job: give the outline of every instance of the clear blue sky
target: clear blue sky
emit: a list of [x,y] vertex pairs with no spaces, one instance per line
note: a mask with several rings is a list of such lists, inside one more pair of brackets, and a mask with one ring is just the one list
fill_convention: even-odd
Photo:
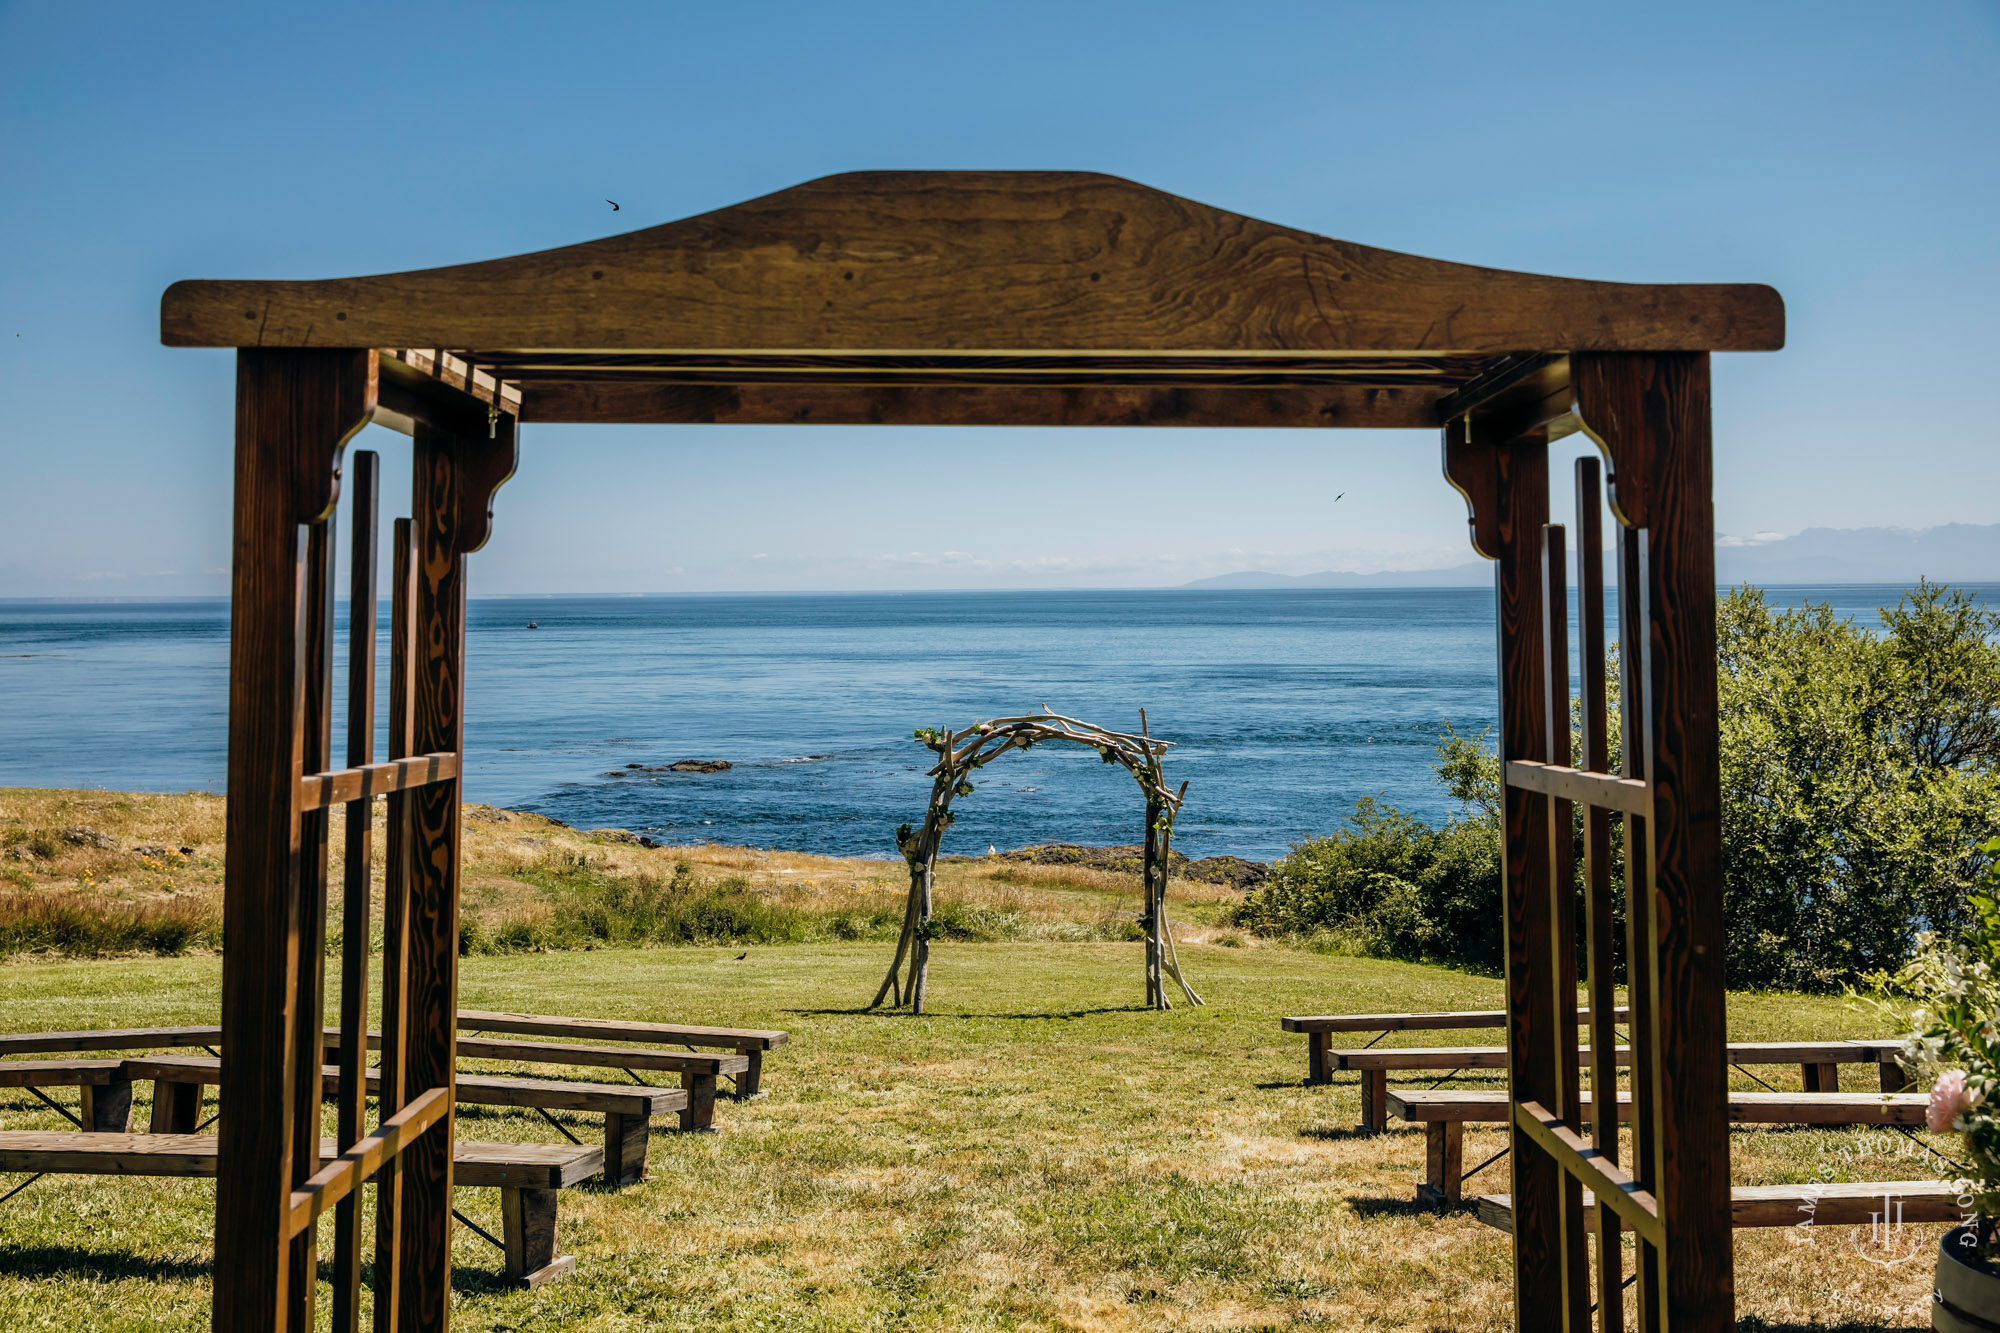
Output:
[[[158,346],[158,294],[179,277],[323,277],[435,265],[554,246],[703,211],[834,171],[901,167],[1076,168],[1112,172],[1233,210],[1365,243],[1488,265],[1608,279],[1769,281],[1788,299],[1788,351],[1717,358],[1718,525],[1725,534],[2000,520],[2000,7],[1991,0],[1910,4],[1007,4],[1003,5],[0,5],[0,596],[214,593],[227,590],[231,355]],[[1155,585],[1236,569],[1429,567],[1466,560],[1462,507],[1438,478],[1436,438],[1425,432],[1059,432],[538,427],[524,432],[524,466],[499,499],[495,540],[474,566],[475,592]],[[998,526],[948,529],[914,499],[1017,482],[1024,498]],[[373,427],[362,436],[404,477],[401,439]]]

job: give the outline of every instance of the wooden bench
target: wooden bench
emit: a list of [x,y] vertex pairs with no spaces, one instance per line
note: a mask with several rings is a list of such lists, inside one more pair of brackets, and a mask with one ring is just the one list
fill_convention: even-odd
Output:
[[[1334,1035],[1373,1032],[1377,1041],[1392,1032],[1505,1028],[1509,1014],[1505,1010],[1303,1016],[1284,1017],[1280,1019],[1281,1031],[1308,1035],[1309,1071],[1307,1085],[1323,1084],[1331,1081],[1330,1057]],[[1614,1010],[1616,1022],[1626,1022],[1630,1014],[1626,1008]],[[1578,1023],[1588,1022],[1589,1010],[1578,1010]]]
[[611,1020],[461,1009],[458,1016],[459,1030],[570,1039],[674,1044],[730,1050],[744,1056],[750,1062],[743,1072],[734,1076],[737,1100],[748,1100],[762,1096],[761,1071],[764,1053],[789,1042],[785,1031],[723,1028],[622,1020]]
[[[1732,1227],[1745,1228],[1803,1225],[1872,1225],[1887,1217],[1903,1223],[1955,1223],[1965,1219],[1960,1188],[1954,1183],[1927,1180],[1735,1187],[1731,1192]],[[1511,1234],[1513,1219],[1510,1194],[1482,1195],[1476,1202],[1476,1220]],[[1591,1193],[1584,1192],[1586,1229],[1596,1231],[1598,1216]]]
[[[680,1088],[660,1088],[460,1074],[456,1077],[454,1098],[457,1103],[525,1107],[543,1111],[563,1109],[600,1113],[605,1117],[604,1178],[609,1183],[623,1186],[646,1178],[650,1117],[685,1109],[688,1094]],[[132,1058],[123,1063],[131,1079],[155,1081],[152,1127],[154,1133],[192,1133],[203,1087],[219,1082],[219,1061],[197,1057]],[[339,1069],[327,1065],[322,1076],[326,1097],[338,1095]],[[379,1093],[380,1076],[371,1072],[367,1080],[369,1093]],[[574,1140],[559,1123],[556,1127]]]
[[221,1029],[216,1026],[168,1027],[82,1030],[0,1034],[0,1058],[23,1055],[92,1051],[138,1051],[190,1047],[215,1047],[221,1043]]
[[[498,1187],[501,1191],[505,1278],[518,1287],[535,1287],[573,1271],[574,1258],[561,1254],[557,1241],[557,1192],[602,1171],[603,1151],[593,1146],[467,1142],[454,1143],[454,1184],[466,1187]],[[214,1177],[217,1169],[217,1140],[211,1135],[0,1131],[0,1171],[15,1172],[172,1177]],[[324,1157],[334,1158],[339,1150],[330,1139],[320,1148]]]
[[[1466,1123],[1507,1123],[1511,1103],[1506,1091],[1464,1090],[1389,1092],[1388,1113],[1424,1127],[1426,1139],[1426,1180],[1416,1191],[1419,1204],[1456,1204],[1461,1200],[1463,1180],[1498,1158],[1491,1158],[1468,1174],[1463,1168],[1463,1128]],[[1928,1099],[1924,1094],[1731,1092],[1726,1102],[1728,1116],[1735,1123],[1920,1126],[1925,1124]],[[1619,1119],[1631,1119],[1630,1092],[1618,1093]],[[1582,1108],[1590,1107],[1590,1093],[1581,1095]]]
[[[130,1076],[125,1073],[122,1059],[110,1059],[0,1062],[0,1087],[24,1088],[83,1130],[118,1133],[129,1131],[132,1111],[132,1089]],[[45,1087],[78,1087],[81,1098],[80,1113],[74,1114],[41,1091]]]
[[[718,1077],[743,1075],[749,1068],[748,1058],[738,1053],[711,1055],[614,1046],[590,1046],[460,1037],[455,1044],[460,1058],[622,1069],[636,1079],[638,1070],[678,1073],[688,1102],[678,1111],[683,1131],[712,1130]],[[324,1051],[328,1060],[338,1059],[338,1029],[327,1028]],[[369,1032],[370,1049],[379,1049],[380,1033]]]
[[[1362,1133],[1378,1132],[1386,1127],[1387,1076],[1390,1070],[1426,1070],[1505,1069],[1508,1061],[1505,1047],[1431,1047],[1427,1048],[1369,1048],[1328,1052],[1331,1068],[1359,1072],[1361,1092],[1361,1120],[1357,1128]],[[1736,1065],[1800,1065],[1804,1092],[1839,1092],[1838,1070],[1841,1063],[1859,1064],[1876,1063],[1878,1058],[1869,1044],[1836,1040],[1820,1042],[1737,1042],[1727,1046],[1729,1064]],[[1618,1065],[1630,1065],[1630,1048],[1620,1047],[1615,1054]]]

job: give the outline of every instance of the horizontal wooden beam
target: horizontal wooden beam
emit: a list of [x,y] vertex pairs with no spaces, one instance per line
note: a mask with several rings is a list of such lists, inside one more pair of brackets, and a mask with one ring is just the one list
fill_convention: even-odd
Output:
[[1508,761],[1504,768],[1507,785],[1544,794],[1556,798],[1644,817],[1651,815],[1651,787],[1643,781],[1532,761]]
[[664,225],[542,252],[430,270],[320,281],[209,281],[176,283],[162,298],[161,335],[169,345],[303,347],[327,345],[538,348],[1127,350],[1255,352],[1445,350],[1483,353],[1777,349],[1784,341],[1784,304],[1769,287],[1747,284],[1624,284],[1501,271],[1383,250],[1247,217],[1115,177],[1075,172],[879,171],[832,176]]
[[301,779],[299,790],[299,810],[308,811],[357,800],[365,800],[456,778],[461,770],[458,754],[441,752],[310,775]]
[[979,387],[957,386],[748,385],[678,386],[618,381],[536,380],[523,384],[522,421],[588,423],[1127,427],[1171,426],[1317,429],[1331,427],[1430,428],[1435,422],[1434,405],[1446,386],[1419,383],[1398,387],[1333,384],[1273,388],[1003,385]]
[[376,1130],[322,1168],[291,1193],[286,1218],[287,1238],[298,1235],[329,1209],[373,1177],[385,1162],[392,1159],[426,1130],[443,1119],[453,1106],[449,1088],[431,1088],[420,1094]]
[[1657,1245],[1663,1243],[1664,1231],[1653,1194],[1638,1188],[1636,1180],[1608,1159],[1539,1102],[1523,1101],[1514,1104],[1514,1122],[1601,1202],[1609,1205],[1634,1232]]

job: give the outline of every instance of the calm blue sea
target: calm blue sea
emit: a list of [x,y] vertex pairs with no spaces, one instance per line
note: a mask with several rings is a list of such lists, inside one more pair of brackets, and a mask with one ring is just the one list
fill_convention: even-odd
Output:
[[[1275,857],[1301,836],[1334,830],[1359,796],[1374,794],[1429,818],[1448,812],[1430,769],[1442,724],[1476,735],[1495,720],[1493,596],[1485,590],[1236,590],[492,599],[471,602],[468,637],[467,798],[552,814],[579,827],[622,826],[671,842],[715,841],[853,855],[892,855],[894,826],[920,818],[929,787],[912,729],[1049,707],[1107,725],[1135,728],[1144,705],[1155,734],[1177,742],[1167,772],[1191,783],[1176,845],[1188,853]],[[0,785],[221,791],[225,777],[227,604],[211,600],[125,603],[0,602]],[[1089,751],[1047,746],[996,763],[948,836],[947,851],[971,853],[1050,840],[1136,842],[1142,821],[1131,783]],[[1772,590],[1775,600],[1824,600],[1868,623],[1898,589],[1863,586]],[[729,772],[618,774],[683,759],[728,759]]]

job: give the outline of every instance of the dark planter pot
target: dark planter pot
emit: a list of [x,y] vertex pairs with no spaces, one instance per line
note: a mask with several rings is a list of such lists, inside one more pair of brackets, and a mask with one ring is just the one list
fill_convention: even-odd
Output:
[[1932,1328],[1946,1333],[2000,1333],[2000,1275],[1969,1262],[1971,1229],[1962,1226],[1950,1230],[1941,1241],[1934,1294]]

